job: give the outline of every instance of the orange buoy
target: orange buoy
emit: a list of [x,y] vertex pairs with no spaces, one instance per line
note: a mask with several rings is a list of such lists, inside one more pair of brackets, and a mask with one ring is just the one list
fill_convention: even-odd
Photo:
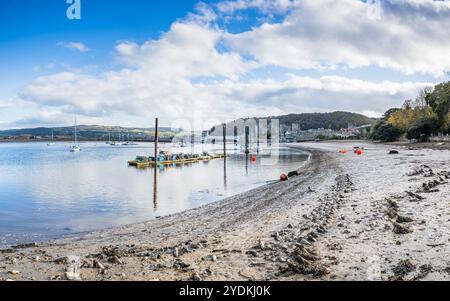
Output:
[[280,175],[280,181],[287,181],[288,180],[288,176],[287,175],[283,173],[283,174]]

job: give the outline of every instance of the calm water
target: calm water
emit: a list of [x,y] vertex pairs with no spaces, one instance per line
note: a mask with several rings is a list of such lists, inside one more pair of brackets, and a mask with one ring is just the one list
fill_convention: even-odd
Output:
[[21,144],[0,144],[0,246],[28,241],[37,241],[74,233],[139,222],[201,206],[251,189],[277,179],[281,172],[290,171],[300,166],[307,158],[306,154],[281,148],[276,165],[261,164],[264,156],[258,156],[256,163],[237,152],[227,159],[225,169],[223,159],[208,162],[161,169],[157,171],[156,180],[154,168],[140,170],[127,166],[127,161],[139,155],[149,155],[153,153],[151,144],[141,144],[137,146],[120,146],[112,147],[102,143],[82,143],[82,153],[69,153],[69,144],[62,142],[48,148],[45,143],[23,143]]

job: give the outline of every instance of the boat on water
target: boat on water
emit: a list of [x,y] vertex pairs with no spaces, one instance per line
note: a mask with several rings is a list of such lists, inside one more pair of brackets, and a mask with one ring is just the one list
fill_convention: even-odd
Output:
[[135,143],[131,138],[130,140],[130,134],[128,134],[128,139],[122,143],[122,146],[135,146],[139,144]]
[[78,146],[75,146],[75,145],[71,147],[71,152],[80,152],[81,150],[82,149]]
[[139,144],[132,142],[128,141],[121,144],[124,146],[135,146]]
[[52,129],[52,137],[51,142],[47,143],[47,146],[51,146],[55,145],[54,140],[54,133]]
[[132,161],[128,161],[128,165],[140,168],[153,167],[156,165],[160,166],[173,165],[178,165],[190,163],[195,163],[209,161],[216,159],[222,158],[226,157],[222,154],[211,155],[206,152],[200,155],[198,154],[169,154],[161,151],[156,159],[150,155],[150,157],[140,156],[136,157],[136,159]]
[[116,143],[115,142],[111,140],[111,132],[109,132],[109,137],[108,142],[105,143],[108,145],[114,146]]
[[71,147],[70,152],[76,153],[74,152],[79,152],[81,151],[81,147],[78,145],[77,130],[77,124],[75,119],[74,134],[74,143]]

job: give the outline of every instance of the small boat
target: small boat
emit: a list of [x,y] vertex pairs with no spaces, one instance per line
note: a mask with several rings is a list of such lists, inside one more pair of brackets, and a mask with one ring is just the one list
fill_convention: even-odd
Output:
[[128,140],[121,144],[124,146],[134,146],[139,145],[133,141],[132,140],[131,138],[130,140],[130,134],[128,134]]
[[78,146],[74,146],[76,145],[72,146],[70,151],[73,152],[80,152],[81,150],[82,149]]
[[110,132],[108,133],[109,137],[108,141],[105,143],[108,145],[112,145],[111,137],[111,133]]
[[77,126],[76,121],[75,119],[74,136],[74,144],[72,146],[70,150],[70,152],[79,152],[81,151],[81,147],[78,145],[77,130]]
[[125,137],[123,140],[124,140],[121,145],[124,146],[128,146],[130,142],[129,143],[129,139],[125,141]]
[[52,138],[51,142],[47,143],[47,146],[51,146],[55,145],[54,140],[54,133],[52,129]]
[[116,146],[117,142],[116,144],[116,141],[112,141],[111,138],[111,133],[109,133],[109,139],[107,143],[106,141],[106,144],[112,146]]

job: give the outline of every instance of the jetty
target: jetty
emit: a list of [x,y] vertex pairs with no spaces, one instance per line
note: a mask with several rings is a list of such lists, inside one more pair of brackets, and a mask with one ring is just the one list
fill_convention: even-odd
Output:
[[[205,151],[202,155],[196,154],[171,154],[168,152],[160,151],[158,150],[159,134],[159,119],[155,117],[155,133],[154,144],[155,142],[154,151],[154,156],[137,156],[135,160],[128,161],[128,166],[133,166],[139,168],[143,168],[163,166],[176,165],[180,165],[192,163],[207,162],[215,159],[226,158],[228,157],[226,151],[226,140],[224,139],[224,145],[223,154],[217,154],[211,155]],[[224,136],[225,138],[225,131],[224,132]]]
[[128,161],[128,166],[133,166],[139,168],[145,168],[158,166],[179,165],[194,163],[205,162],[217,159],[225,158],[225,154],[219,154],[211,155],[207,154],[199,155],[187,155],[179,154],[181,155],[167,156],[160,155],[156,161],[154,157],[137,156],[135,160]]

